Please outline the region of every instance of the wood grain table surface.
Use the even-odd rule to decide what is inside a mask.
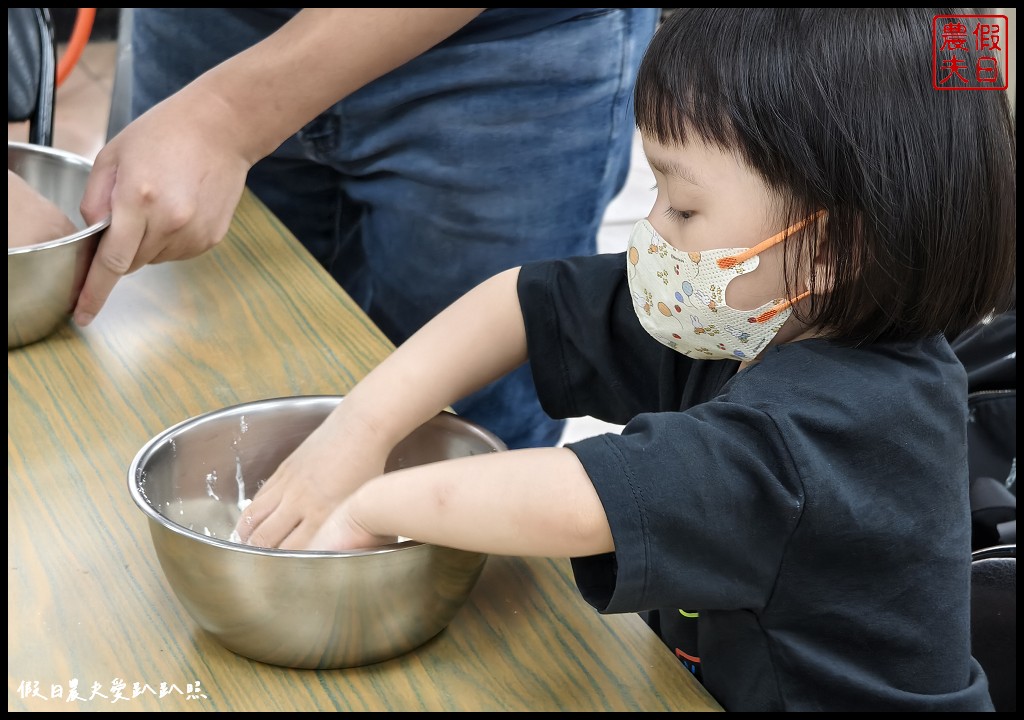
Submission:
[[[366,667],[318,671],[275,667],[246,659],[223,648],[192,621],[168,586],[153,549],[147,519],[129,497],[127,471],[137,451],[157,433],[189,417],[246,401],[297,395],[342,395],[392,350],[391,344],[265,207],[246,192],[225,241],[198,258],[146,267],[122,280],[93,325],[81,330],[69,323],[47,339],[8,353],[8,711],[388,711],[608,711],[721,710],[637,615],[599,615],[578,596],[567,559],[531,559],[491,556],[468,602],[439,636],[404,656]]]

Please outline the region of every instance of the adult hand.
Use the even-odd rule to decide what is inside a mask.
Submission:
[[[17,174],[8,170],[8,214],[9,248],[20,247],[51,241],[74,233],[76,228],[69,218],[53,203],[44,197]]]
[[[318,114],[357,89],[432,47],[480,14],[482,8],[305,8],[271,36],[220,64],[131,123],[98,154],[82,203],[82,214],[91,224],[110,214],[112,218],[85,281],[73,317],[78,325],[87,325],[100,310],[119,278],[147,264],[196,256],[218,243],[226,232],[250,168]]]
[[[226,105],[200,88],[190,87],[172,96],[132,122],[100,151],[94,163],[81,204],[82,215],[90,224],[110,215],[111,223],[100,242],[74,310],[75,323],[86,326],[101,309],[118,280],[148,263],[190,258],[215,246],[225,235],[244,188],[245,179],[253,162],[241,154],[232,136],[233,116]]]

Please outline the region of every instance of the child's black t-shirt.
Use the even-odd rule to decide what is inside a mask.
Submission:
[[[607,434],[570,444],[599,492],[615,540],[615,553],[571,560],[582,596],[601,613],[640,612],[727,711],[845,710],[962,711],[991,709],[985,677],[970,653],[970,542],[966,434],[966,375],[944,338],[852,348],[821,340],[806,340],[770,349],[760,362],[738,373],[735,361],[692,360],[659,344],[641,328],[630,301],[624,253],[525,265],[518,279],[532,370],[545,411],[557,418],[589,415],[625,426],[621,435]]]

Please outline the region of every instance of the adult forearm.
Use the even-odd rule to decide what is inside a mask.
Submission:
[[[321,112],[359,88],[421,54],[472,20],[483,8],[305,8],[272,35],[207,72],[193,83],[187,91],[218,99],[226,111],[224,118],[232,123],[240,151],[254,163],[265,156]]]

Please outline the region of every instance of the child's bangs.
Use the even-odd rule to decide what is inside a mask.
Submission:
[[[686,143],[689,134],[694,133],[702,141],[727,149],[734,145],[735,138],[728,110],[721,104],[722,96],[718,93],[708,94],[706,86],[707,78],[689,73],[678,73],[670,78],[654,72],[639,76],[636,88],[635,102],[637,126],[642,133],[661,144],[669,145]]]
[[[685,144],[690,133],[694,133],[703,141],[727,149],[734,147],[736,140],[734,122],[735,110],[731,105],[734,94],[732,83],[737,79],[725,76],[739,66],[739,58],[726,58],[721,51],[694,42],[686,24],[677,21],[663,27],[652,41],[639,71],[635,91],[635,113],[637,125],[643,134],[662,144]],[[678,9],[675,13],[685,13],[685,9]]]

